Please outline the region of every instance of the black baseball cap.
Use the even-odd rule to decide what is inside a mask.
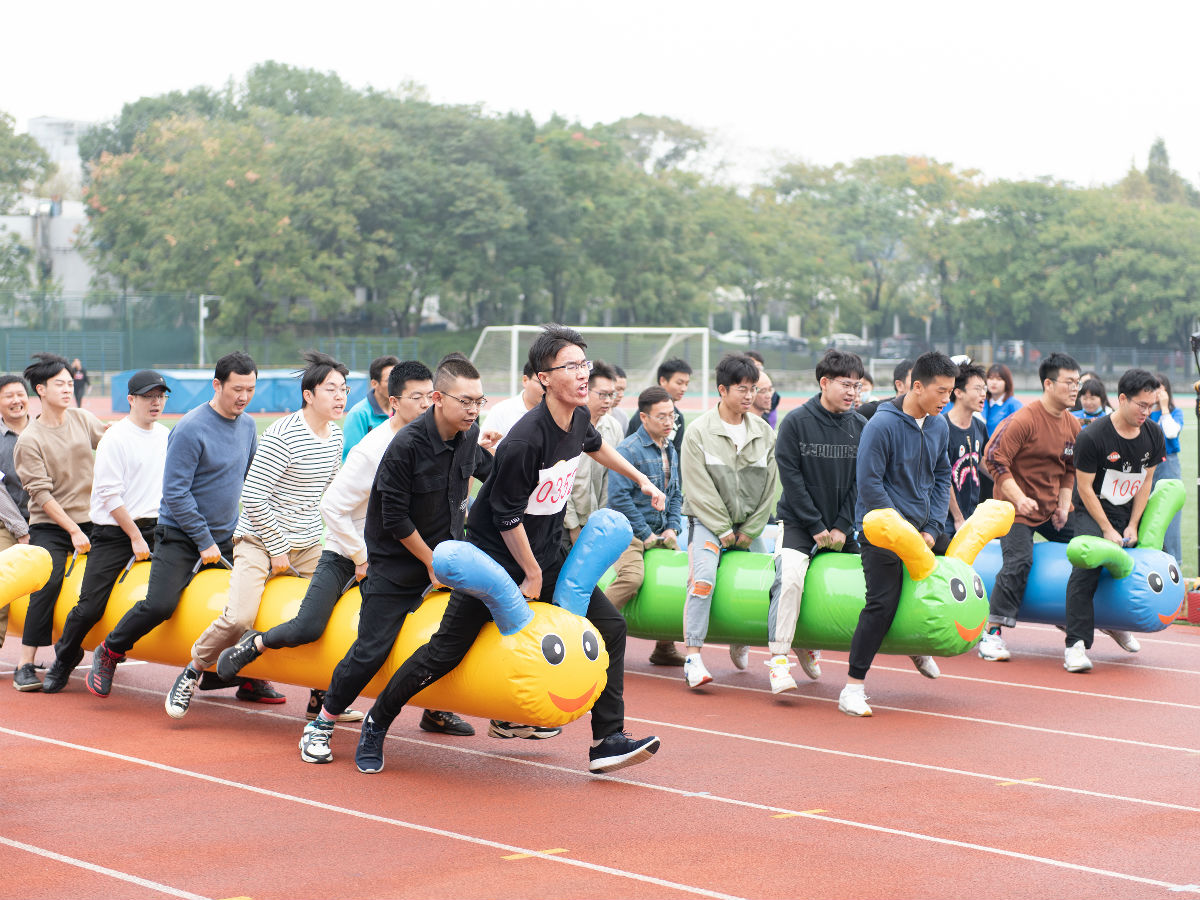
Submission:
[[[164,378],[159,372],[147,369],[136,372],[128,381],[127,393],[133,395],[143,395],[155,389],[161,388],[169,393],[170,389]]]

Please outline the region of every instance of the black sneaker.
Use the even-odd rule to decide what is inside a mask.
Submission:
[[[242,679],[235,678],[231,680],[225,680],[220,678],[215,671],[205,670],[201,675],[197,690],[202,691],[211,691],[241,687]]]
[[[216,667],[216,672],[219,678],[226,681],[233,680],[243,668],[263,654],[255,646],[255,638],[262,633],[251,629],[235,645],[222,651],[219,655]]]
[[[43,678],[42,689],[43,693],[56,693],[61,691],[66,685],[73,670],[77,667],[83,656],[83,648],[78,648],[71,656],[70,661],[57,657]]]
[[[23,692],[29,692],[42,690],[43,686],[42,681],[38,679],[34,663],[27,663],[19,666],[14,673],[13,681],[13,685],[16,690]]]
[[[314,689],[310,691],[306,714],[306,719],[313,722],[320,716],[324,703],[326,692]],[[362,721],[365,715],[362,711],[351,708],[348,708],[334,718],[337,723],[350,723]]]
[[[170,717],[177,719],[183,718],[186,714],[200,678],[199,674],[194,671],[189,665],[178,675],[165,701],[165,710]]]
[[[425,710],[419,723],[420,729],[427,732],[447,734],[457,736],[472,736],[476,733],[473,726],[454,713],[449,711]]]
[[[656,736],[634,741],[628,733],[618,732],[603,739],[600,744],[589,749],[589,770],[593,773],[607,773],[648,760],[660,748],[660,741]]]
[[[386,728],[377,728],[369,713],[362,723],[361,732],[355,755],[356,766],[361,773],[368,774],[374,774],[380,772],[384,767],[384,752],[383,747],[387,732]]]
[[[108,648],[105,642],[101,642],[93,652],[90,671],[85,679],[85,684],[90,693],[98,697],[105,698],[110,694],[116,665],[126,659],[125,654],[113,654]]]
[[[551,738],[560,734],[563,729],[521,724],[492,719],[489,724],[488,735],[495,738],[506,739],[520,738],[537,740]]]
[[[268,704],[282,704],[286,702],[286,696],[274,689],[271,682],[259,679],[247,679],[242,682],[235,694],[236,699],[247,702],[254,702]]]

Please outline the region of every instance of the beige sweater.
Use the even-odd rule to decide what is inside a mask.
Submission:
[[[55,428],[44,424],[40,416],[32,422],[19,437],[14,448],[14,462],[23,486],[29,494],[30,524],[54,522],[43,508],[48,498],[56,501],[73,522],[82,523],[90,520],[90,497],[92,488],[94,451],[107,426],[91,412],[76,407],[65,410],[63,423]]]

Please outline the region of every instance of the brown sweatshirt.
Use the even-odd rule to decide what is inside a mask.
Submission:
[[[984,456],[985,465],[995,484],[993,496],[998,499],[1007,499],[1002,487],[1005,481],[1013,479],[1024,494],[1038,502],[1038,511],[1036,517],[1016,516],[1016,521],[1035,527],[1049,519],[1058,505],[1059,491],[1074,487],[1074,444],[1081,427],[1080,421],[1068,411],[1057,417],[1050,415],[1038,398],[1002,421],[986,446]]]
[[[52,523],[53,519],[44,511],[44,504],[49,499],[56,501],[71,520],[77,524],[90,521],[90,499],[93,476],[94,450],[107,426],[91,412],[78,408],[67,408],[62,425],[53,427],[46,425],[40,416],[30,423],[18,439],[14,448],[14,462],[23,486],[29,494],[30,524]]]

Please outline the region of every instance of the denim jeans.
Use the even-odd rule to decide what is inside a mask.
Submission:
[[[692,516],[689,520],[690,537],[688,544],[689,572],[687,597],[685,601],[683,619],[683,632],[686,647],[702,647],[707,636],[715,578],[722,550],[719,539],[697,519]],[[749,548],[751,552],[765,552],[767,546],[760,535],[754,539]]]

